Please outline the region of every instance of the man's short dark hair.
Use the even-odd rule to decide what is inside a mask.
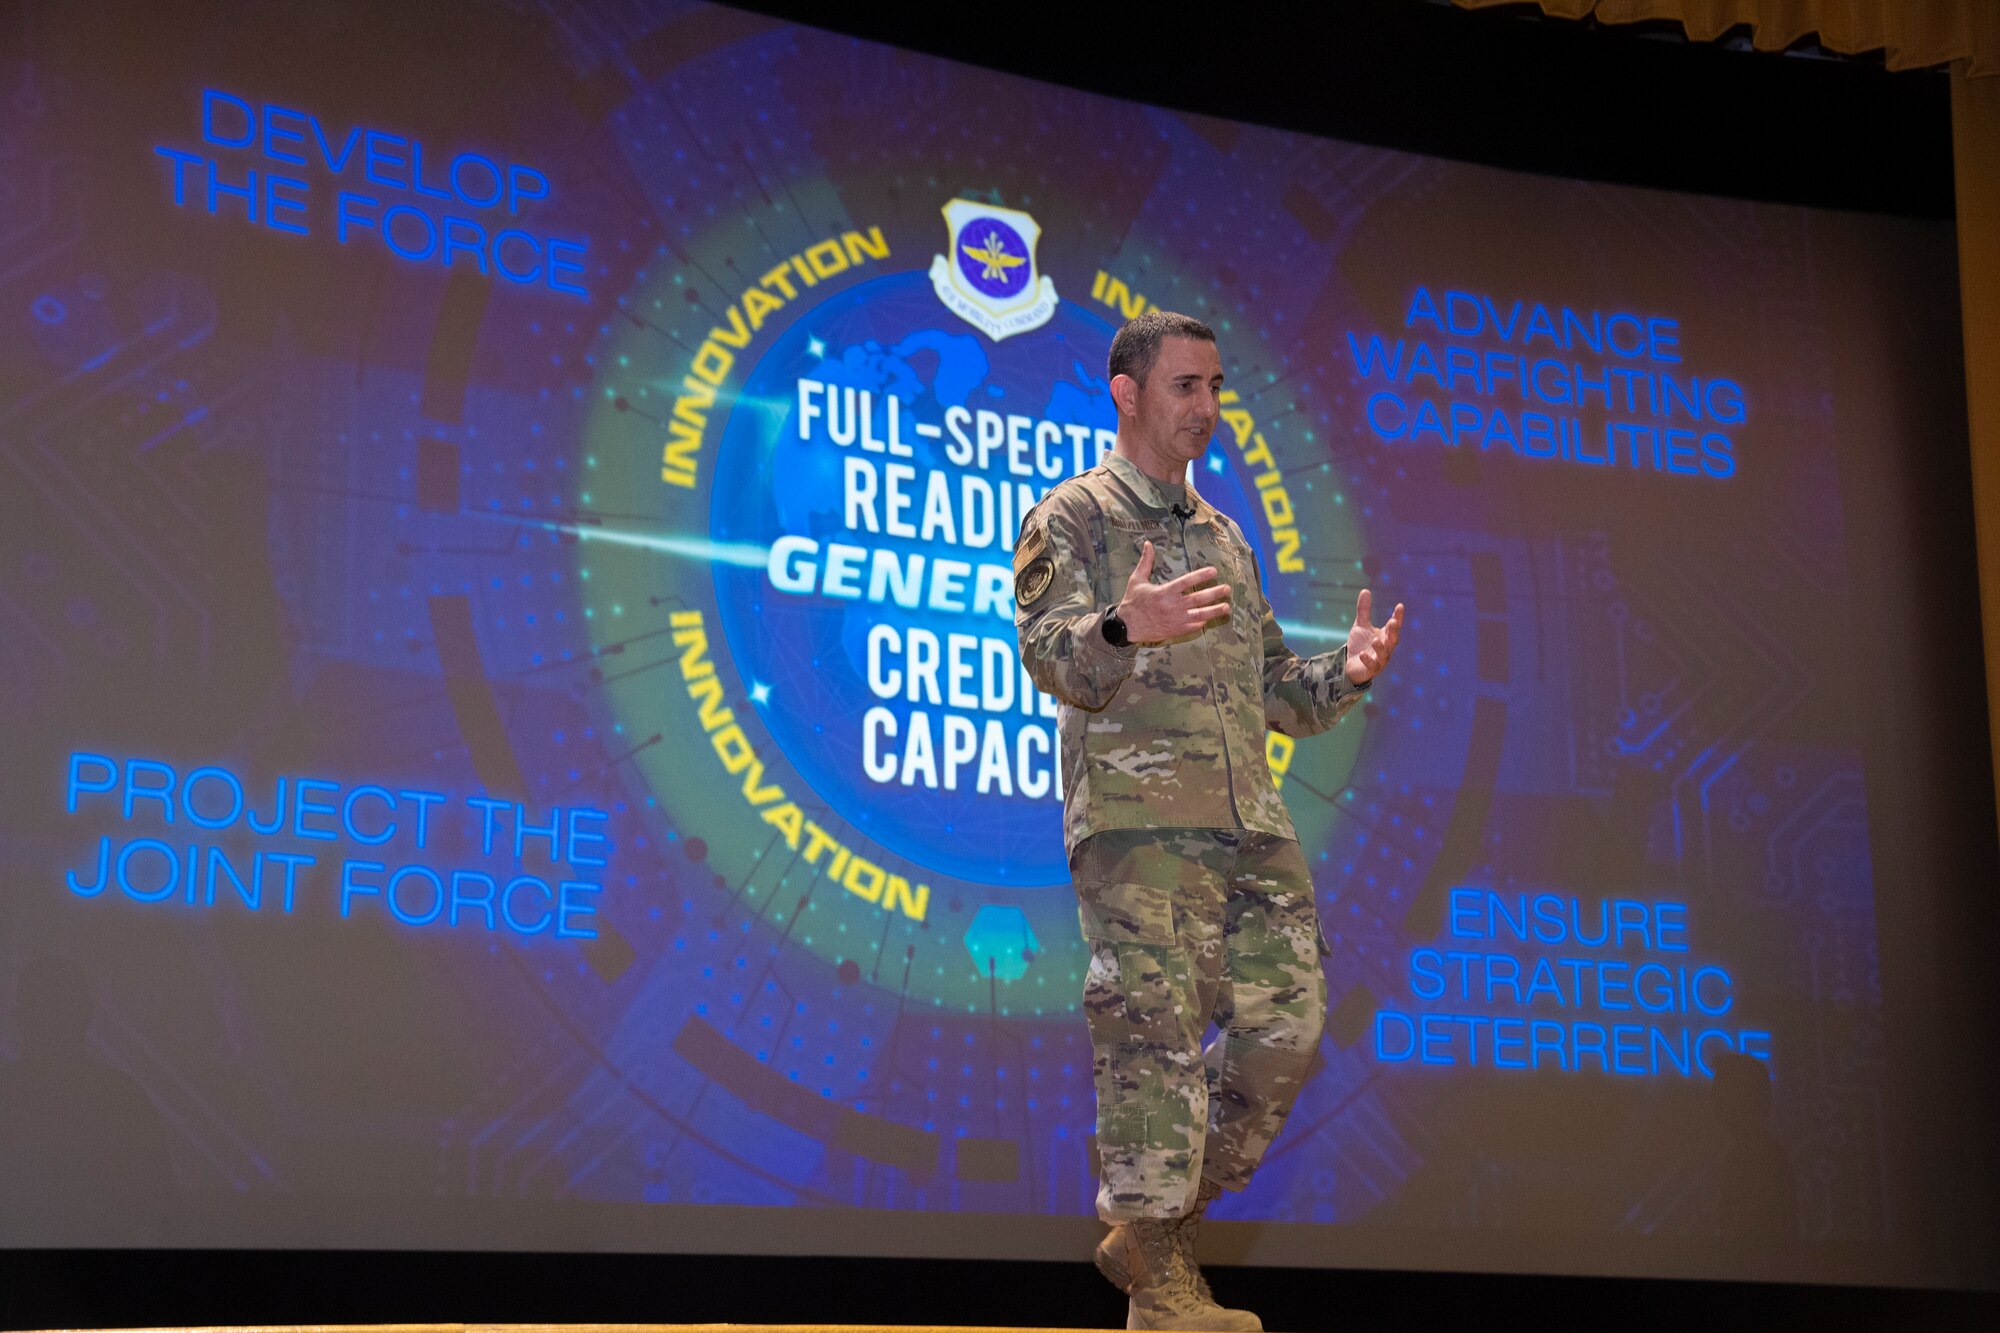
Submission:
[[[1109,354],[1108,373],[1111,378],[1126,374],[1142,385],[1157,359],[1162,340],[1173,337],[1216,342],[1214,331],[1199,320],[1187,315],[1153,309],[1125,323],[1114,337]]]

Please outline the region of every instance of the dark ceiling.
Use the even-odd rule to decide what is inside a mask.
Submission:
[[[790,0],[742,0],[742,8],[988,67],[1181,109],[1518,169],[1758,199],[1931,218],[1951,218],[1953,210],[1948,84],[1940,71],[1889,73],[1873,60],[1806,59],[1686,42],[1659,28],[1628,30],[1543,18],[1529,6],[1473,12],[1423,0],[1322,0],[1316,4],[1145,5],[1015,0],[1000,5],[811,4]]]

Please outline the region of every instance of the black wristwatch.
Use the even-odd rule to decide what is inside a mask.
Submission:
[[[1118,609],[1115,605],[1109,609],[1100,623],[1101,633],[1106,642],[1119,649],[1130,645],[1126,624],[1118,614]]]

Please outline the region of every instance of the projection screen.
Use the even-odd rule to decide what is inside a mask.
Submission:
[[[1216,1206],[1223,1257],[1249,1263],[1921,1281],[1913,1083],[1885,1038],[1884,953],[1933,943],[1884,928],[1885,840],[1923,840],[1922,816],[1885,826],[1879,764],[1903,764],[1866,629],[1921,535],[1896,486],[1905,458],[1962,448],[1949,226],[1536,177],[1115,101],[696,3],[35,8],[0,74],[0,613],[7,743],[0,1007],[7,1244],[677,1250],[1075,1258],[1095,1233],[1091,1058],[1079,1004],[1084,949],[1062,849],[1054,703],[1025,680],[1014,644],[1010,551],[1023,511],[1110,446],[1106,351],[1122,320],[1161,307],[1210,322],[1227,372],[1223,419],[1192,484],[1248,534],[1287,641],[1304,654],[1344,643],[1360,588],[1409,615],[1394,666],[1332,733],[1266,749],[1316,876],[1331,1004],[1312,1078],[1253,1188]]]

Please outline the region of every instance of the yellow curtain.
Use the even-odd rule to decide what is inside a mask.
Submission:
[[[1744,24],[1751,28],[1753,44],[1758,50],[1781,50],[1812,34],[1827,50],[1846,55],[1882,50],[1889,70],[1931,67],[1963,61],[1970,77],[2000,75],[2000,0],[1536,0],[1547,15],[1572,19],[1591,17],[1608,25],[1661,20],[1680,22],[1691,41],[1711,41]],[[1458,6],[1473,9],[1520,2],[1515,0],[1453,0]]]
[[[1966,368],[1968,429],[1971,444],[1974,517],[1979,566],[1991,736],[1996,774],[1996,792],[2000,794],[2000,79],[1972,79],[1955,65],[1952,72],[1952,113],[1962,315]]]

